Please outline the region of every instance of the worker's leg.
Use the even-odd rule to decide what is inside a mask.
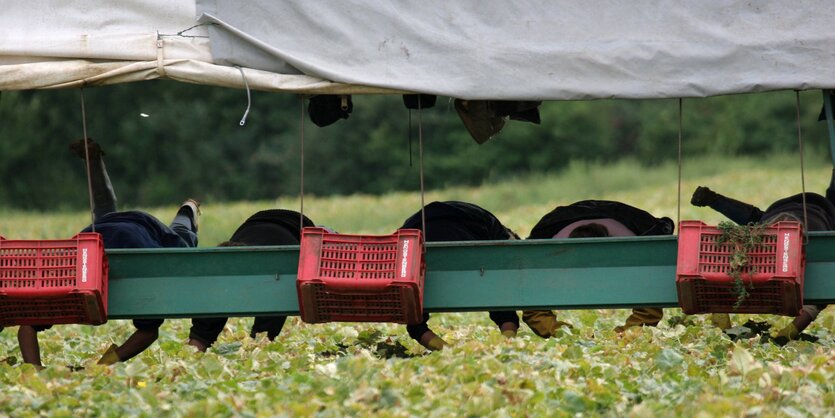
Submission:
[[[624,325],[616,328],[616,331],[620,332],[630,327],[637,326],[655,326],[660,322],[663,317],[663,310],[660,308],[634,308],[631,314],[626,320]]]
[[[159,327],[163,324],[163,319],[138,319],[133,321],[134,325],[137,329],[121,346],[111,345],[98,362],[100,364],[113,364],[117,362],[129,360],[145,350],[157,340],[159,333]]]
[[[200,203],[193,199],[188,199],[182,204],[169,227],[182,238],[187,243],[189,247],[196,247],[198,244],[198,218],[201,213],[200,208]]]
[[[429,315],[428,313],[424,313],[422,322],[418,324],[413,324],[407,325],[407,331],[411,338],[417,341],[426,348],[434,351],[441,350],[447,343],[433,332],[428,326]]]
[[[702,207],[707,206],[722,214],[737,224],[744,225],[754,222],[759,222],[763,216],[763,212],[758,208],[749,204],[729,198],[713,191],[706,187],[699,186],[694,192],[691,200],[691,204],[698,207]]]
[[[556,331],[561,327],[571,327],[571,325],[565,322],[557,320],[554,312],[549,310],[529,310],[524,312],[523,310],[522,319],[531,329],[535,334],[543,338],[549,338],[555,335]]]
[[[254,339],[258,333],[266,332],[269,340],[272,341],[279,335],[286,321],[287,317],[285,316],[256,316],[254,320],[250,335]]]
[[[35,365],[37,367],[42,367],[37,331],[31,326],[23,325],[18,328],[18,340],[21,353],[24,362]]]
[[[84,145],[84,140],[78,141],[70,145],[70,149],[83,160],[89,156],[90,184],[93,200],[93,210],[94,220],[98,220],[102,215],[117,211],[117,199],[111,182],[109,178],[103,157],[104,153],[98,144],[89,139],[87,140],[87,151],[85,154]]]
[[[503,335],[507,337],[514,337],[517,333],[519,326],[519,317],[515,311],[489,311],[489,317],[499,328]]]
[[[817,317],[821,310],[825,309],[828,305],[804,305],[801,310],[800,314],[794,318],[794,320],[788,325],[779,331],[776,337],[784,337],[790,340],[796,339],[802,331],[806,329]]]
[[[228,318],[224,317],[214,317],[212,318],[193,318],[190,330],[188,344],[194,346],[200,351],[204,352],[215,342],[227,323]]]

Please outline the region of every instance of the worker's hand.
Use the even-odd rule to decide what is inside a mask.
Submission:
[[[789,340],[794,340],[798,338],[799,332],[794,323],[790,323],[782,329],[775,335],[775,339],[777,338],[784,337]]]
[[[719,328],[724,331],[725,330],[732,328],[732,323],[729,314],[725,313],[713,313],[710,317],[710,322],[715,326]]]

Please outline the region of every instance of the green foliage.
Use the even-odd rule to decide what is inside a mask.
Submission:
[[[304,119],[305,192],[317,195],[379,194],[397,190],[418,190],[418,120],[423,138],[426,185],[429,189],[482,184],[531,174],[564,172],[574,164],[596,164],[631,159],[648,167],[675,160],[678,153],[678,100],[610,100],[544,103],[540,108],[542,125],[513,121],[493,140],[479,146],[469,136],[447,98],[439,98],[437,106],[410,115],[399,96],[356,96],[351,117],[321,129]],[[245,91],[165,81],[142,82],[84,89],[88,135],[103,144],[111,174],[122,203],[128,206],[172,204],[192,195],[202,200],[227,201],[263,199],[298,195],[301,186],[300,163],[301,98],[293,95],[252,91],[252,110],[244,127],[237,125],[247,104]],[[47,210],[87,207],[83,164],[66,150],[69,143],[83,136],[78,90],[4,92],[0,98],[0,207]],[[684,159],[710,155],[762,157],[797,150],[793,91],[684,100],[682,128]],[[821,104],[819,91],[802,92],[801,122],[809,153],[827,155],[825,125],[815,121]]]
[[[508,340],[501,336],[484,313],[433,315],[432,326],[452,344],[447,351],[428,354],[407,336],[402,326],[379,324],[326,324],[311,326],[291,318],[277,342],[247,337],[251,319],[231,319],[217,346],[202,355],[183,346],[189,323],[185,320],[168,320],[163,326],[160,339],[151,349],[127,363],[108,367],[95,365],[96,356],[112,341],[124,339],[133,329],[128,321],[113,321],[101,327],[60,326],[41,334],[47,369],[38,372],[28,365],[20,365],[13,328],[0,333],[0,382],[0,415],[27,416],[560,416],[592,415],[619,416],[778,416],[789,415],[826,416],[835,405],[831,389],[835,368],[831,355],[833,334],[825,325],[814,328],[822,343],[794,342],[784,348],[745,339],[734,344],[701,317],[691,317],[692,324],[631,329],[620,335],[611,330],[625,319],[627,310],[594,310],[595,323],[544,341],[523,327],[518,338]],[[408,356],[380,354],[376,343],[404,346]],[[580,325],[579,311],[560,312],[561,319]],[[821,319],[833,317],[826,311]]]

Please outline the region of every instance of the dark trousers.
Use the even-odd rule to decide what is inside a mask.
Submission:
[[[189,334],[189,338],[197,340],[201,342],[208,347],[212,345],[217,339],[227,323],[228,318],[224,317],[217,317],[213,318],[196,318],[192,319],[192,326]],[[254,320],[250,335],[254,339],[257,333],[267,332],[267,336],[270,341],[274,340],[280,333],[286,321],[287,316],[257,316]]]
[[[514,311],[489,311],[489,317],[499,327],[504,323],[509,322],[514,323],[518,329],[519,323],[519,319],[517,313]],[[419,324],[407,325],[407,331],[410,337],[416,340],[420,340],[420,338],[426,331],[431,331],[427,324],[430,317],[429,313],[423,313],[423,321]]]

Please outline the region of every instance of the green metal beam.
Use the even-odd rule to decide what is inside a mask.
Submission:
[[[674,280],[677,251],[676,237],[630,237],[626,238],[438,243],[427,244],[425,295],[425,310],[430,312],[541,308],[622,308],[644,306],[669,307],[678,306]],[[237,247],[151,250],[107,250],[110,265],[109,315],[113,319],[153,317],[244,316],[259,314],[299,314],[295,286],[298,252],[298,246],[281,247]],[[808,243],[805,296],[808,303],[835,302],[835,233],[813,233]]]

